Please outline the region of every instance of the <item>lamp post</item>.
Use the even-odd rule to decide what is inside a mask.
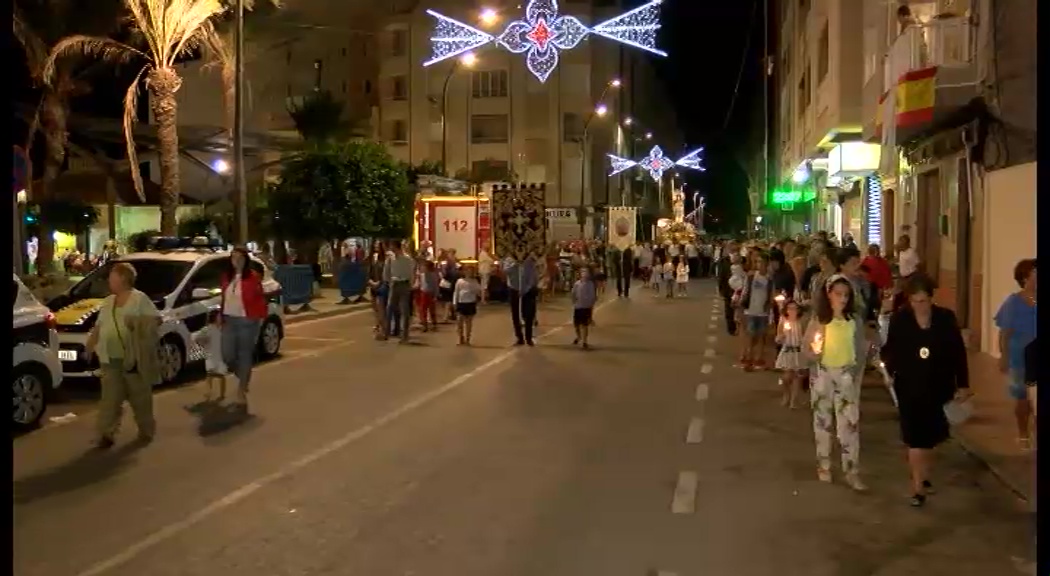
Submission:
[[[235,13],[235,65],[234,94],[233,167],[234,172],[233,177],[235,194],[237,242],[243,244],[248,244],[248,211],[247,188],[245,180],[244,153],[243,145],[244,131],[244,0],[236,0]]]
[[[468,52],[454,62],[445,78],[443,85],[441,104],[441,123],[442,129],[441,160],[442,170],[449,176],[447,165],[447,121],[446,123],[448,94],[450,82],[454,74],[459,70],[460,66],[471,68],[477,64],[477,57],[472,53]]]
[[[582,135],[579,140],[580,146],[581,170],[580,174],[581,182],[578,219],[580,230],[580,240],[583,240],[585,236],[585,229],[586,217],[585,213],[586,207],[585,199],[586,173],[588,165],[586,154],[587,148],[587,139],[589,131],[589,127],[594,118],[605,116],[608,112],[608,108],[604,103],[605,98],[611,88],[619,88],[623,83],[618,79],[614,79],[607,83],[598,100],[599,104],[595,108],[589,115],[584,124]]]

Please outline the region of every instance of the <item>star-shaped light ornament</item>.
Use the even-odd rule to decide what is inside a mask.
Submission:
[[[666,156],[660,146],[654,146],[646,157],[638,161],[607,154],[612,164],[612,170],[608,176],[612,176],[636,166],[638,166],[647,171],[654,180],[660,181],[666,171],[676,166],[703,171],[706,169],[701,166],[700,154],[704,148],[699,148],[674,162]]]
[[[560,51],[573,49],[590,34],[598,35],[663,56],[668,54],[656,48],[656,33],[660,27],[659,10],[663,0],[653,0],[644,5],[589,28],[574,17],[559,15],[557,0],[529,0],[524,19],[511,22],[501,34],[495,36],[431,10],[426,11],[437,20],[432,38],[432,57],[423,64],[427,66],[494,43],[515,54],[525,54],[527,67],[539,81],[544,83],[557,66]]]

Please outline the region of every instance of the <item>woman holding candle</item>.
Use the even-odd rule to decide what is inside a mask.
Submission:
[[[857,361],[865,357],[858,347],[857,327],[862,322],[855,317],[855,298],[850,281],[845,276],[836,274],[830,277],[823,288],[824,297],[814,298],[816,305],[815,314],[809,323],[803,342],[803,351],[816,365],[816,375],[811,387],[811,400],[818,467],[818,480],[831,483],[831,428],[834,420],[841,449],[841,464],[847,485],[857,491],[868,490],[859,478],[859,417],[860,383],[855,378]]]

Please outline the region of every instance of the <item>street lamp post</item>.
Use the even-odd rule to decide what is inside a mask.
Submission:
[[[605,98],[611,88],[619,88],[622,84],[619,79],[615,79],[607,83],[598,100],[599,104],[592,110],[584,124],[582,135],[579,141],[580,147],[581,169],[580,173],[581,183],[579,206],[577,215],[580,231],[580,240],[584,239],[586,231],[586,217],[585,213],[586,209],[585,197],[586,177],[586,173],[588,166],[586,153],[587,149],[587,139],[589,131],[589,126],[596,116],[603,116],[608,112],[608,108],[604,103]]]
[[[247,188],[245,180],[244,153],[243,145],[244,135],[244,6],[244,0],[237,0],[235,12],[235,69],[234,120],[233,142],[234,150],[234,185],[236,202],[237,226],[237,242],[245,245],[248,241],[248,211]]]

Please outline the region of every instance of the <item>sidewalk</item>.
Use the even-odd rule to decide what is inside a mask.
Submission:
[[[342,300],[339,289],[333,288],[321,288],[319,294],[314,296],[309,304],[310,310],[302,310],[303,306],[298,305],[290,306],[290,312],[285,319],[285,324],[293,324],[308,320],[347,314],[359,310],[369,309],[371,302],[367,300],[354,304],[338,304]]]
[[[1008,394],[1004,375],[999,372],[996,360],[987,354],[977,352],[970,354],[970,385],[974,393],[974,417],[959,428],[956,438],[967,452],[988,466],[995,475],[1026,501],[1034,510],[1036,501],[1035,449],[1024,451],[1018,444],[1013,412],[1013,403]]]

